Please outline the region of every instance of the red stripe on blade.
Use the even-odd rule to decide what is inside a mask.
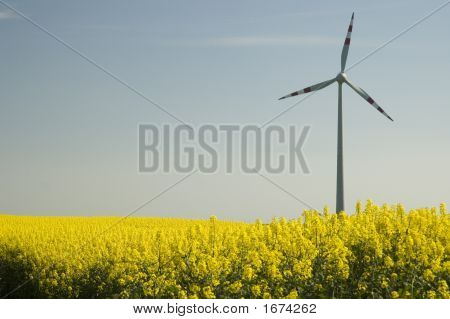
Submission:
[[[344,45],[345,44],[346,45],[350,45],[350,38],[346,38],[345,41]]]
[[[304,93],[308,93],[311,92],[311,88],[309,87],[304,89]]]
[[[370,97],[368,97],[367,100],[370,104],[373,104],[374,102],[374,100]]]

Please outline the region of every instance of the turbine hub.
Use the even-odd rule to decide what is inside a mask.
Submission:
[[[340,72],[342,73],[337,74],[336,79],[339,83],[341,83],[346,82],[347,78],[347,76],[344,72]]]

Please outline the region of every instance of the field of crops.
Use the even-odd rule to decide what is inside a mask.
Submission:
[[[0,297],[19,298],[296,298],[450,298],[450,218],[443,203],[437,208],[411,210],[407,213],[401,205],[379,207],[368,201],[364,209],[358,204],[355,212],[349,215],[312,211],[306,211],[296,220],[274,219],[270,224],[225,222],[212,217],[205,221],[153,218],[71,217],[24,217],[0,215]]]

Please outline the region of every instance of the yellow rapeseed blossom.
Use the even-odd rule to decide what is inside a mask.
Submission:
[[[208,221],[155,218],[77,217],[25,217],[0,215],[0,296],[31,298],[450,298],[450,218],[444,203],[438,208],[421,208],[407,212],[402,205],[380,206],[369,200],[364,208],[358,201],[355,214],[332,214],[326,206],[323,213],[313,210],[304,211],[296,220],[274,219],[267,225],[258,219],[255,223],[223,222],[213,215]],[[25,282],[24,288],[13,290]]]

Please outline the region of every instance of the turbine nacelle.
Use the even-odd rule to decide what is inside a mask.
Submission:
[[[336,81],[341,84],[348,81],[347,76],[344,72],[340,72],[336,77]]]

